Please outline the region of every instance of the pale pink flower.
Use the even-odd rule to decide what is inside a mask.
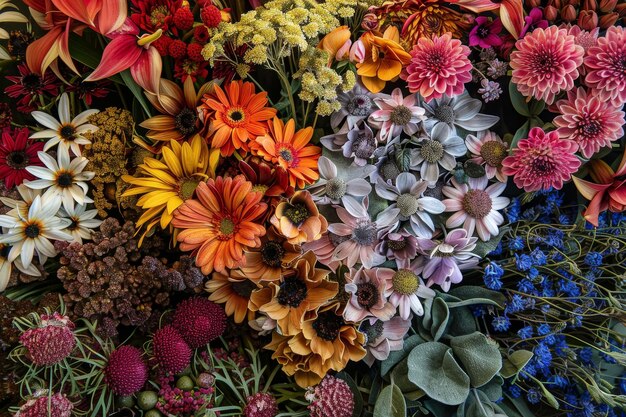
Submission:
[[[411,260],[415,258],[417,254],[417,241],[415,236],[403,229],[398,232],[385,232],[376,248],[379,253],[386,256],[388,260],[395,260],[398,267],[407,267]]]
[[[320,239],[309,242],[302,245],[303,253],[311,251],[315,254],[318,261],[332,270],[336,270],[341,263],[333,256],[337,247],[340,244],[350,239],[350,236],[340,236],[327,231]]]
[[[374,364],[375,360],[383,360],[387,359],[391,351],[397,351],[402,349],[404,344],[404,337],[411,326],[411,316],[406,320],[398,316],[396,316],[384,322],[375,318],[369,318],[362,322],[358,330],[366,335],[366,339],[365,346],[367,353],[363,360],[370,367]]]
[[[471,75],[472,65],[468,57],[471,51],[468,47],[462,44],[460,40],[452,38],[450,32],[439,37],[435,36],[431,39],[426,37],[420,38],[410,53],[412,57],[410,63],[401,75],[402,79],[406,80],[411,93],[418,93],[427,101],[441,97],[445,94],[451,98],[464,92],[464,84],[471,81]]]
[[[519,91],[526,97],[533,97],[538,100],[544,100],[547,104],[552,104],[557,94],[573,88],[574,82],[579,76],[578,68],[583,62],[584,48],[576,44],[574,36],[568,34],[566,29],[560,29],[554,25],[544,29],[538,28],[515,43],[517,50],[511,53],[512,82],[516,84]]]
[[[625,114],[621,109],[612,105],[609,101],[601,99],[593,90],[589,94],[583,87],[568,91],[567,99],[559,100],[556,105],[560,114],[553,121],[561,138],[572,140],[578,144],[580,152],[585,158],[589,158],[603,147],[610,147],[612,142],[617,140],[623,136],[624,132],[622,127],[625,122],[624,118]]]
[[[475,136],[470,134],[466,138],[465,144],[472,155],[471,161],[479,165],[484,166],[486,175],[488,179],[496,177],[499,182],[507,182],[507,176],[502,173],[502,162],[508,154],[508,144],[501,139],[496,133],[489,131],[481,131]]]
[[[504,223],[504,217],[497,211],[506,208],[511,200],[500,195],[506,187],[506,183],[498,182],[489,186],[487,177],[477,178],[468,178],[467,184],[458,183],[454,177],[451,181],[453,187],[445,186],[442,191],[448,199],[442,200],[447,212],[455,212],[446,222],[446,227],[455,228],[462,225],[470,237],[476,232],[482,241],[487,241],[493,236],[498,235],[499,231],[498,227]]]
[[[574,36],[576,44],[581,46],[586,51],[590,48],[597,45],[597,41],[599,33],[600,28],[597,27],[590,31],[585,30],[581,29],[578,25],[572,25],[568,24],[559,26],[568,30],[568,34]]]
[[[386,289],[385,294],[388,298],[390,303],[398,308],[399,315],[403,320],[408,320],[412,312],[421,317],[424,313],[420,298],[434,298],[435,292],[430,288],[425,285],[420,275],[423,271],[424,257],[418,257],[406,268],[401,268],[396,271],[386,268],[379,268],[379,275],[386,279]]]
[[[362,41],[359,39],[353,43],[350,49],[349,56],[349,60],[353,63],[362,63],[365,58],[365,47]]]
[[[503,174],[514,176],[514,181],[517,187],[528,192],[548,189],[552,187],[557,190],[562,188],[564,182],[569,181],[573,173],[577,171],[581,164],[580,160],[575,156],[578,146],[574,141],[560,138],[558,131],[546,132],[537,127],[530,130],[528,138],[520,140],[512,154],[503,160]]]
[[[606,36],[598,38],[597,46],[594,46],[588,49],[584,62],[587,72],[585,80],[586,85],[596,90],[599,94],[600,99],[606,101],[611,101],[612,105],[620,108],[626,101],[626,30],[622,27],[613,26],[607,29]]]
[[[386,142],[394,137],[399,135],[403,132],[410,136],[417,132],[419,124],[424,120],[425,109],[416,105],[417,101],[416,95],[414,94],[403,97],[400,87],[393,90],[390,96],[384,95],[374,98],[374,102],[379,109],[375,111],[369,116],[368,120],[371,125],[379,129],[379,140]]]
[[[439,285],[445,293],[449,290],[452,283],[458,283],[462,281],[463,276],[461,271],[467,269],[475,267],[478,263],[478,255],[472,253],[476,246],[477,237],[468,237],[467,231],[463,229],[455,229],[446,235],[442,242],[419,238],[418,240],[419,250],[427,259],[422,272],[424,278],[428,280],[428,286],[435,284]]]
[[[386,281],[378,272],[381,268],[364,269],[363,267],[357,270],[351,269],[346,276],[345,292],[351,295],[342,314],[347,321],[355,322],[359,322],[369,317],[374,317],[386,321],[390,319],[396,313],[396,308],[385,298]]]

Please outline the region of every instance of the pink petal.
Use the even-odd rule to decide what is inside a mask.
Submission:
[[[144,90],[158,95],[159,87],[159,81],[162,69],[162,62],[161,57],[155,47],[150,47],[146,50],[143,50],[138,60],[130,68],[133,78]]]
[[[123,35],[115,38],[105,47],[102,58],[98,67],[84,81],[95,81],[109,77],[129,68],[139,59],[142,54],[143,48],[138,46],[136,37],[131,35]]]

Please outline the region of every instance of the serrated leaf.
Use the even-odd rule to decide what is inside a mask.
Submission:
[[[530,360],[534,354],[530,351],[526,350],[517,350],[503,360],[503,365],[500,374],[505,378],[509,378],[519,373]]]
[[[455,357],[459,359],[470,378],[470,382],[473,387],[480,387],[488,383],[500,370],[502,366],[502,360],[497,343],[489,340],[483,333],[476,332],[468,335],[454,337],[450,342],[451,347]]]
[[[512,82],[509,82],[509,93],[511,102],[516,111],[520,114],[527,117],[531,117],[531,113],[528,107],[528,102],[527,104],[526,99],[519,91],[516,84]]]
[[[398,387],[392,384],[384,388],[379,395],[374,408],[374,417],[406,417],[406,405],[404,397]]]

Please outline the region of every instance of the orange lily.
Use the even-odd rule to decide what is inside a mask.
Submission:
[[[150,45],[161,36],[163,30],[159,29],[154,33],[138,36],[140,31],[138,26],[128,17],[121,28],[107,36],[112,39],[105,48],[99,65],[84,81],[95,81],[109,77],[129,68],[133,78],[138,85],[148,92],[157,95],[159,94],[159,83],[162,67],[161,57],[155,47]]]
[[[622,212],[626,210],[626,150],[616,172],[605,162],[601,160],[593,160],[589,162],[590,166],[589,173],[594,182],[587,181],[576,177],[572,177],[575,185],[578,190],[584,198],[591,202],[583,214],[584,218],[590,223],[596,227],[598,226],[598,217],[600,213],[608,209],[613,212]]]
[[[26,62],[31,71],[43,75],[49,66],[56,71],[56,61],[58,57],[75,73],[80,74],[72,60],[69,49],[69,36],[71,32],[82,34],[83,30],[88,27],[99,33],[105,35],[119,28],[127,17],[127,5],[126,0],[94,0],[86,1],[64,0],[24,0],[25,4],[30,8],[33,18],[42,29],[47,30],[46,34],[29,45],[26,54]]]
[[[487,11],[498,11],[503,25],[511,35],[513,35],[516,40],[519,38],[524,25],[524,19],[523,0],[503,0],[500,2],[494,2],[491,0],[457,0],[450,2],[458,5],[463,8],[478,14]]]
[[[317,48],[327,52],[329,54],[328,63],[329,67],[332,64],[333,60],[341,61],[347,59],[349,54],[350,48],[352,43],[350,39],[351,35],[350,29],[344,25],[335,29],[322,38]]]

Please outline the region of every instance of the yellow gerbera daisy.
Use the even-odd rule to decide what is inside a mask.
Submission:
[[[146,226],[142,238],[159,222],[162,229],[168,228],[173,218],[173,212],[187,200],[194,196],[196,188],[200,182],[205,181],[211,176],[209,150],[205,141],[197,134],[190,142],[180,143],[176,141],[169,142],[162,150],[161,159],[150,157],[144,158],[144,163],[138,166],[137,176],[123,175],[123,180],[132,185],[122,196],[142,195],[137,202],[138,206],[145,210],[136,223],[137,229]]]

